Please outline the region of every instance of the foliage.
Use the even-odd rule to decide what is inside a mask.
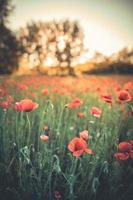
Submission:
[[[5,74],[10,73],[17,69],[18,59],[18,49],[19,43],[16,38],[15,34],[8,28],[6,24],[7,24],[8,20],[8,16],[12,10],[13,6],[12,8],[11,1],[9,0],[0,0],[0,73]]]
[[[114,55],[108,56],[104,56],[103,54],[96,52],[94,56],[91,61],[92,62],[94,62],[94,65],[92,69],[88,71],[89,73],[100,74],[107,74],[111,73],[120,74],[133,74],[133,49],[123,48],[119,52],[112,54]]]
[[[11,12],[12,12],[13,8],[12,3],[11,5],[12,0],[0,0],[0,26],[2,24],[6,24],[7,20],[8,17]]]
[[[21,52],[23,57],[24,55],[27,60],[28,60],[27,64],[27,68],[29,65],[29,68],[34,69],[34,68],[38,71],[43,71],[43,67],[47,66],[58,66],[62,68],[64,67],[68,67],[69,69],[69,73],[73,73],[71,68],[76,65],[77,65],[79,57],[83,53],[84,49],[83,38],[83,32],[81,28],[78,23],[79,22],[74,21],[74,22],[67,20],[64,21],[63,21],[55,22],[57,21],[45,22],[32,22],[28,24],[25,28],[21,28],[19,32],[18,33],[18,37],[20,42],[24,48],[24,52]]]

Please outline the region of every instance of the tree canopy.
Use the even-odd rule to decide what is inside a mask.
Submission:
[[[83,52],[84,50],[84,45],[83,41],[84,37],[82,29],[78,23],[77,21],[63,20],[65,21],[61,21],[57,22],[56,21],[46,22],[33,22],[29,23],[26,27],[20,29],[19,33],[17,35],[22,47],[23,47],[24,51],[21,53],[28,59],[30,67],[35,68],[39,71],[40,71],[42,67],[49,66],[58,66],[62,68],[64,67],[68,67],[69,69],[69,73],[71,73],[71,68],[78,64],[78,59]]]

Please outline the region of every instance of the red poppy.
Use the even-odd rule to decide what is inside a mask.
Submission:
[[[92,107],[90,111],[90,114],[96,117],[100,118],[101,114],[102,114],[102,110],[97,107]]]
[[[87,145],[86,141],[81,138],[76,137],[72,139],[68,145],[68,149],[73,153],[73,156],[79,157],[80,156],[85,152],[89,154],[92,154],[92,150],[88,148],[87,149]]]
[[[77,98],[75,99],[70,103],[65,106],[71,109],[75,109],[79,107],[81,104],[82,106],[83,101],[82,103],[81,99]]]
[[[112,95],[108,94],[110,95],[102,95],[101,98],[102,100],[108,103],[112,104]]]
[[[9,102],[5,100],[6,101],[2,101],[0,104],[1,107],[7,109],[9,106]]]
[[[117,92],[121,90],[121,87],[118,83],[115,87],[115,91]]]
[[[16,102],[15,105],[15,110],[21,112],[29,112],[37,108],[38,108],[39,105],[31,100],[32,99],[24,99],[19,102]]]
[[[128,142],[121,142],[120,144],[119,142],[118,148],[120,152],[130,152],[128,151],[132,150],[132,144],[131,144]]]
[[[133,148],[133,140],[128,141],[130,142],[131,145],[132,143],[132,150]]]
[[[0,97],[6,96],[7,92],[6,92],[5,88],[0,88]]]
[[[78,112],[77,115],[78,118],[84,118],[85,116],[86,115],[82,112]]]
[[[129,154],[127,153],[115,153],[114,156],[118,161],[127,160],[129,158]]]
[[[124,89],[128,91],[130,89],[133,87],[133,83],[132,82],[128,82],[124,84]]]
[[[61,195],[59,191],[56,191],[55,190],[54,195],[56,199],[60,199],[61,197]]]
[[[117,93],[118,101],[118,102],[122,103],[120,102],[127,102],[131,101],[132,98],[129,92],[125,90],[122,90]]]
[[[45,135],[41,135],[40,138],[42,141],[48,141],[49,140],[49,136]]]
[[[88,140],[89,135],[87,130],[85,130],[79,133],[80,138],[85,139],[83,140]]]
[[[36,93],[32,92],[30,92],[29,91],[28,96],[30,96],[34,98],[36,97]]]
[[[45,96],[49,94],[49,93],[48,89],[43,89],[41,93],[43,97],[44,96]]]
[[[28,90],[28,86],[24,84],[20,84],[22,85],[19,85],[20,90]]]

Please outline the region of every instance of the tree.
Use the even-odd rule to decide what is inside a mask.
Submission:
[[[11,3],[11,0],[0,0],[0,73],[10,73],[17,68],[18,50],[18,41],[17,41],[15,36],[12,32],[7,26],[8,18],[9,15],[12,11],[13,7]]]
[[[0,24],[6,24],[8,19],[9,14],[12,12],[13,8],[13,7],[11,3],[12,0],[0,0]]]
[[[32,69],[36,69],[41,72],[42,67],[50,66],[59,66],[62,71],[64,67],[67,67],[70,74],[74,73],[73,72],[73,67],[78,63],[78,59],[83,52],[84,50],[83,38],[84,38],[83,32],[81,28],[78,23],[77,21],[72,22],[68,20],[64,20],[66,21],[62,21],[56,22],[57,21],[47,22],[32,22],[26,25],[26,27],[20,29],[18,33],[18,38],[24,50],[22,53],[27,59],[29,63],[29,67]]]

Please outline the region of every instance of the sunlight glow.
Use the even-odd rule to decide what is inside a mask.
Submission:
[[[43,63],[47,66],[51,66],[50,67],[55,65],[56,62],[55,62],[54,58],[53,58],[49,56],[45,61],[45,63]]]
[[[85,33],[85,47],[91,50],[92,51],[98,51],[103,54],[108,56],[112,54],[117,51],[119,51],[122,47],[120,39],[119,39],[112,33],[107,30],[106,29],[106,28],[98,26],[97,24],[89,22],[81,21],[81,23],[84,29]]]

